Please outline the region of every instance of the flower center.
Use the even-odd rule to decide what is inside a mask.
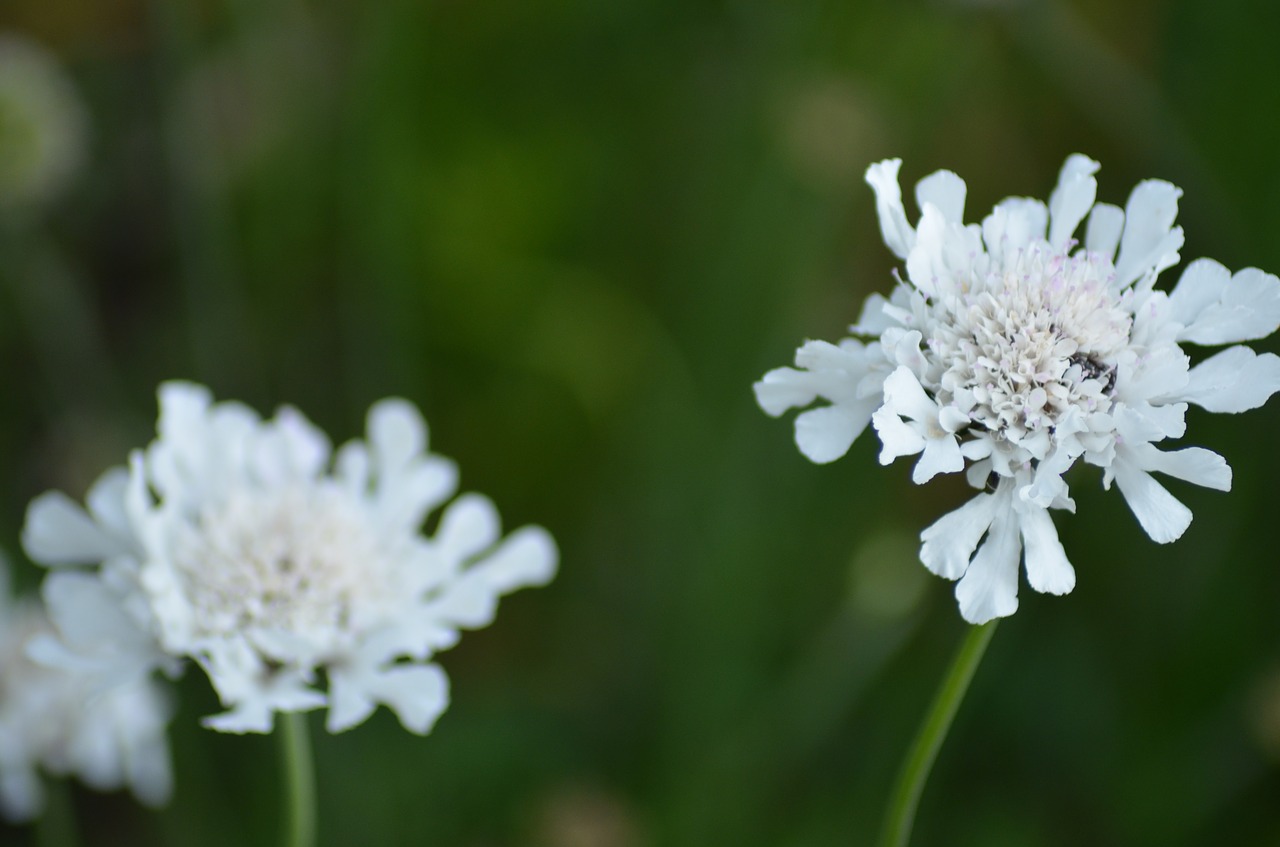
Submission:
[[[357,501],[335,485],[319,485],[238,493],[180,526],[172,560],[178,588],[191,608],[197,634],[216,637],[268,634],[303,637],[311,647],[333,644],[350,630],[353,619],[367,610],[377,583],[368,577],[383,556],[377,535]]]
[[[1108,260],[1095,254],[1069,256],[1040,241],[1001,262],[994,256],[990,267],[976,267],[970,277],[941,292],[930,304],[934,328],[928,342],[937,376],[939,403],[951,403],[995,435],[1015,442],[1053,427],[1071,405],[1089,412],[1109,409],[1117,354],[1127,343],[1131,320],[1107,287],[1114,270]]]

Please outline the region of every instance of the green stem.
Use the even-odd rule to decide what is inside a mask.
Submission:
[[[74,847],[79,844],[78,831],[75,818],[75,809],[71,785],[67,777],[45,780],[46,794],[46,803],[44,811],[35,823],[35,847]]]
[[[880,843],[882,847],[904,847],[908,844],[919,800],[937,754],[947,734],[954,716],[965,695],[971,679],[984,654],[998,621],[993,621],[987,624],[970,628],[947,673],[902,766],[886,815]]]
[[[286,785],[288,810],[288,822],[284,843],[288,847],[314,847],[316,831],[316,804],[313,760],[307,725],[307,714],[303,712],[290,712],[282,715],[282,730],[280,734],[282,763]]]

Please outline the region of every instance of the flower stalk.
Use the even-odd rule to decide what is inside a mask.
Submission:
[[[70,784],[67,779],[60,778],[46,781],[46,807],[36,822],[34,834],[35,847],[79,847],[80,840],[75,818],[75,811]]]
[[[987,624],[970,628],[947,673],[904,761],[888,806],[880,842],[881,847],[905,847],[909,841],[920,797],[940,748],[998,623],[998,619]]]
[[[283,843],[287,847],[314,847],[316,839],[316,806],[314,764],[307,724],[307,713],[294,711],[281,714],[280,746],[285,783],[287,812],[287,826]]]

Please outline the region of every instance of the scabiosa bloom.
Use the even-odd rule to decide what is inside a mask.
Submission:
[[[333,456],[328,439],[295,409],[283,408],[268,422],[238,403],[214,403],[204,387],[174,381],[161,386],[158,440],[130,457],[129,468],[111,470],[89,491],[87,514],[61,493],[49,492],[31,503],[22,540],[32,558],[52,566],[101,563],[97,570],[62,569],[46,578],[44,591],[68,657],[91,653],[122,678],[145,675],[187,656],[204,668],[227,711],[206,719],[206,725],[229,732],[270,732],[274,714],[328,706],[327,728],[336,733],[362,722],[380,702],[392,708],[408,730],[426,734],[447,704],[447,678],[430,657],[457,642],[460,629],[489,625],[499,596],[524,586],[543,584],[554,575],[558,553],[547,531],[527,526],[501,539],[498,514],[488,498],[465,494],[446,507],[432,536],[422,534],[427,515],[454,495],[457,475],[453,462],[427,452],[427,427],[415,407],[403,400],[382,400],[368,413],[367,440],[348,443]]]
[[[1213,412],[1240,412],[1260,406],[1280,387],[1280,357],[1234,345],[1192,366],[1180,344],[1221,345],[1262,338],[1280,327],[1280,279],[1252,268],[1234,274],[1208,258],[1189,264],[1171,293],[1154,289],[1158,274],[1178,261],[1184,233],[1173,224],[1181,191],[1165,181],[1145,180],[1132,191],[1125,209],[1095,201],[1097,163],[1079,154],[1068,157],[1048,204],[1025,198],[1004,199],[979,225],[963,223],[966,184],[952,172],[938,171],[917,183],[920,222],[913,227],[906,218],[897,177],[901,160],[886,160],[868,168],[884,241],[907,267],[889,299],[873,293],[850,337],[837,344],[810,340],[797,351],[794,368],[776,368],[754,385],[757,401],[770,416],[825,400],[797,417],[794,430],[800,451],[815,463],[840,458],[870,422],[881,440],[880,463],[918,454],[912,480],[922,484],[938,474],[962,472],[981,493],[922,532],[921,560],[932,572],[954,581],[961,615],[974,624],[1016,612],[1020,559],[1032,589],[1059,595],[1073,590],[1076,576],[1059,540],[1048,509],[1075,510],[1063,476],[1078,460],[1101,467],[1104,488],[1115,482],[1145,531],[1160,544],[1176,540],[1190,524],[1192,514],[1151,475],[1153,471],[1223,491],[1230,489],[1231,471],[1222,457],[1198,446],[1162,451],[1155,443],[1184,436],[1186,407],[1191,402]],[[1083,247],[1073,237],[1086,218]]]
[[[73,775],[97,790],[108,791],[128,786],[147,805],[161,805],[169,799],[172,783],[166,730],[171,711],[164,691],[153,680],[135,680],[121,685],[103,676],[89,663],[73,668],[52,668],[37,663],[27,654],[54,632],[40,603],[32,598],[11,602],[5,569],[0,563],[0,812],[9,821],[20,822],[36,818],[43,809],[43,791],[38,773],[40,769],[56,775]]]

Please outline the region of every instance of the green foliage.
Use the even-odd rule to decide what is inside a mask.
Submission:
[[[890,154],[905,158],[904,185],[945,166],[968,179],[970,219],[1006,194],[1046,195],[1066,154],[1079,150],[1101,160],[1100,199],[1120,203],[1136,180],[1157,175],[1183,187],[1184,256],[1280,270],[1276,32],[1244,4],[1056,2],[496,2],[126,3],[77,18],[35,0],[17,0],[10,24],[56,49],[83,93],[92,119],[91,165],[71,192],[37,219],[8,223],[0,259],[1,539],[27,589],[39,578],[16,546],[24,504],[50,486],[80,495],[96,473],[147,439],[159,380],[188,377],[265,411],[292,402],[340,441],[358,434],[370,401],[402,394],[423,407],[436,450],[459,461],[463,487],[492,495],[508,524],[544,523],[562,545],[562,572],[550,587],[506,598],[497,623],[439,657],[452,679],[453,703],[428,738],[409,737],[384,710],[355,731],[332,738],[314,720],[322,844],[577,847],[810,847],[871,843],[900,758],[963,629],[946,583],[929,578],[922,592],[866,562],[912,570],[914,535],[965,496],[963,484],[912,487],[905,463],[880,469],[868,436],[835,465],[812,466],[793,448],[790,422],[769,420],[754,404],[750,384],[808,337],[837,338],[871,290],[888,291],[894,259],[880,242],[864,166]],[[923,794],[917,845],[1279,844],[1280,574],[1270,544],[1279,456],[1274,406],[1236,418],[1191,415],[1189,431],[1235,466],[1231,495],[1172,485],[1197,515],[1185,538],[1156,547],[1089,467],[1072,472],[1079,514],[1058,524],[1080,584],[1066,599],[1022,592],[1022,609],[1001,627]],[[203,677],[188,674],[174,726],[176,800],[158,815],[77,789],[72,797],[83,844],[271,844],[280,828],[273,739],[217,735],[196,725],[217,707]],[[32,832],[7,829],[4,843],[31,843]],[[892,615],[867,601],[889,591]]]

